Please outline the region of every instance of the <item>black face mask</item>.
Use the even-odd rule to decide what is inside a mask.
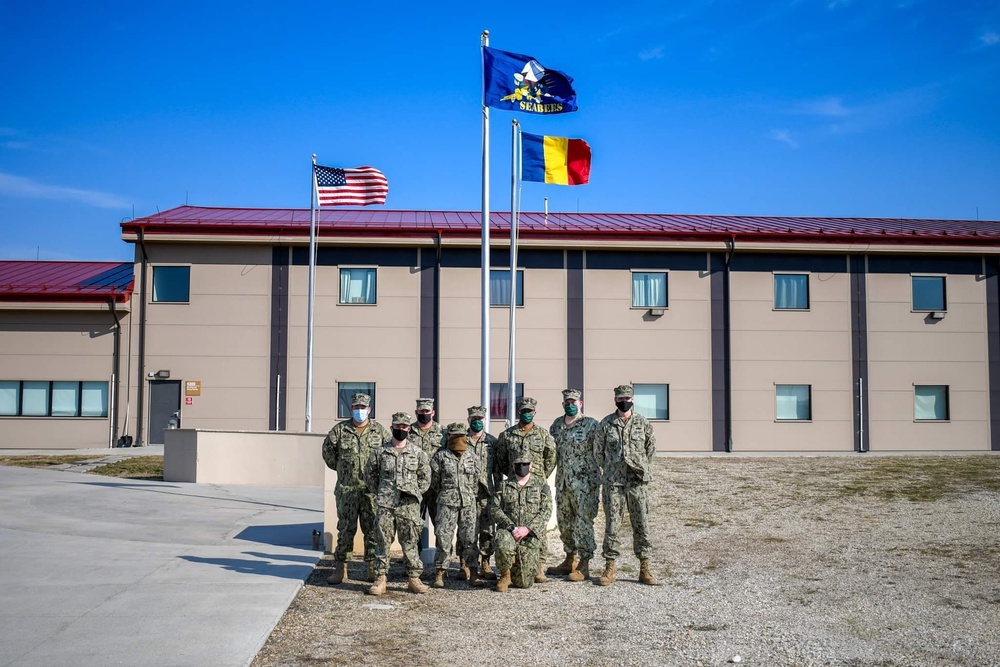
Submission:
[[[433,416],[429,414],[418,414],[416,417],[418,422],[421,424],[427,424],[431,422]]]
[[[521,478],[525,477],[529,474],[530,468],[531,463],[514,463],[514,470],[515,476]]]
[[[626,413],[630,411],[633,407],[633,401],[622,400],[616,402],[616,406],[622,413]]]
[[[408,430],[393,428],[392,433],[393,437],[398,441],[403,441],[407,440],[408,436]]]

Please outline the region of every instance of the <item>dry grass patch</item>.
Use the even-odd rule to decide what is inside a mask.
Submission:
[[[91,455],[22,455],[20,456],[0,456],[0,465],[34,468],[44,468],[57,465],[73,464],[85,461],[93,460],[98,457]]]
[[[163,481],[163,456],[134,456],[94,468],[91,473],[114,477],[159,481]]]

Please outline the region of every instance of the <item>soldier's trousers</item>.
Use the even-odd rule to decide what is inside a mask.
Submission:
[[[375,562],[374,567],[376,575],[387,575],[389,567],[389,549],[397,536],[403,552],[404,564],[407,576],[411,578],[421,576],[424,566],[420,558],[419,540],[423,524],[419,510],[419,504],[415,499],[412,503],[396,508],[378,508],[376,514],[375,547]]]
[[[345,562],[351,558],[355,536],[357,531],[359,520],[364,540],[364,561],[371,561],[374,557],[375,505],[373,496],[365,489],[343,488],[338,488],[335,493],[338,519],[337,524],[337,543],[333,554],[336,561]]]
[[[541,540],[533,535],[523,538],[519,544],[507,530],[498,530],[495,538],[496,552],[496,562],[501,572],[510,571],[512,585],[519,588],[529,588],[533,583],[541,563]]]
[[[592,488],[567,488],[559,491],[556,499],[557,517],[561,537],[566,555],[578,554],[581,559],[591,559],[597,549],[594,534],[594,523],[598,511],[600,487]]]
[[[436,543],[435,565],[436,569],[443,569],[451,555],[457,532],[457,544],[455,551],[467,566],[476,567],[477,563],[478,550],[476,540],[476,532],[478,507],[474,505],[465,507],[457,507],[445,505],[438,505],[437,519],[435,527]]]
[[[481,559],[488,559],[493,556],[495,549],[495,536],[496,526],[488,510],[488,506],[484,504],[478,515],[478,535],[479,555]]]
[[[603,496],[606,519],[606,527],[603,545],[603,557],[610,560],[617,559],[620,554],[620,542],[618,536],[626,507],[629,513],[633,536],[633,549],[636,556],[641,559],[649,559],[652,555],[652,546],[649,535],[648,510],[648,483],[635,483],[627,486],[605,484]]]

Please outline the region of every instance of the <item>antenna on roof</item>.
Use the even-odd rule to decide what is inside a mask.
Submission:
[[[546,225],[547,227],[548,221],[548,199],[546,196],[544,199],[544,225]]]
[[[40,261],[40,246],[36,246],[36,261]]]

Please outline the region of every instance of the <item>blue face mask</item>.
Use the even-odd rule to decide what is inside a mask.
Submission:
[[[564,411],[567,416],[573,417],[577,415],[579,411],[577,404],[572,403],[564,405]]]
[[[367,419],[368,415],[368,409],[352,409],[352,416],[353,420],[357,423],[362,423]]]

